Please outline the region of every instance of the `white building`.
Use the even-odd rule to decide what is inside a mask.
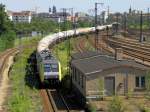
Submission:
[[[7,11],[7,13],[9,17],[9,19],[15,23],[19,22],[23,22],[30,23],[32,18],[32,12],[31,11],[27,11],[17,12]]]

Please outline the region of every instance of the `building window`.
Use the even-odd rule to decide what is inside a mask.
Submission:
[[[145,77],[143,76],[136,76],[136,87],[139,88],[145,88]]]
[[[77,73],[75,67],[74,69],[75,81],[77,81]]]
[[[78,83],[80,86],[80,72],[78,71],[77,75],[78,73]]]
[[[145,77],[141,77],[141,87],[143,87],[144,89],[145,85]]]
[[[74,68],[71,68],[72,72],[71,71],[72,75],[72,81],[74,78]]]
[[[84,79],[83,74],[81,77],[81,86],[83,89],[84,81],[83,83]]]

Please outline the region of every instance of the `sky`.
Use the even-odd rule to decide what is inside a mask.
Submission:
[[[143,11],[147,11],[147,8],[150,7],[150,0],[0,0],[0,3],[5,4],[7,9],[10,10],[14,11],[29,10],[34,10],[36,6],[37,8],[38,6],[38,12],[48,12],[48,8],[53,6],[54,5],[56,6],[58,11],[62,8],[74,8],[75,11],[85,12],[92,13],[94,13],[90,10],[94,8],[94,3],[97,2],[104,3],[104,6],[100,6],[99,4],[99,10],[106,10],[109,5],[110,9],[110,12],[121,12],[128,11],[128,10],[130,6],[134,9],[143,10]]]

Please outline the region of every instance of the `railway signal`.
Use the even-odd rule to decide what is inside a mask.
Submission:
[[[75,27],[73,26],[75,21],[74,16],[73,8],[63,8],[63,12],[64,22],[64,29],[63,30],[65,31],[65,35],[67,39],[66,43],[67,41],[67,74],[71,75],[70,76],[71,81],[70,79],[71,83],[70,81],[71,85],[70,83],[70,88],[72,88],[72,75],[69,73],[71,73],[70,70],[70,63],[69,63],[71,52],[71,45],[69,37],[67,35],[67,30],[68,26],[67,19],[67,12],[68,10],[71,14],[72,28],[73,30],[74,28],[74,32],[75,30],[73,37],[76,33],[76,25]]]

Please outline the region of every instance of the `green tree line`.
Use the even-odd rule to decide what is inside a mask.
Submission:
[[[13,24],[9,19],[6,12],[5,11],[5,6],[2,4],[0,4],[0,51],[2,51],[8,48],[10,48],[14,45],[14,41],[16,37],[16,35],[14,29],[14,25]]]
[[[66,30],[73,29],[74,26],[73,26],[72,22],[68,21],[67,20],[64,24],[63,22],[61,23],[56,22],[50,19],[46,19],[37,17],[33,17],[31,23],[14,23],[11,21],[10,21],[8,16],[5,10],[5,5],[1,4],[0,5],[0,51],[4,51],[5,49],[13,47],[15,39],[16,38],[20,36],[30,36],[32,31],[40,32],[41,34],[45,34],[45,35],[51,32],[56,32]],[[85,21],[80,21],[80,19],[76,25],[76,28],[81,27],[89,27],[92,25],[89,22]]]

